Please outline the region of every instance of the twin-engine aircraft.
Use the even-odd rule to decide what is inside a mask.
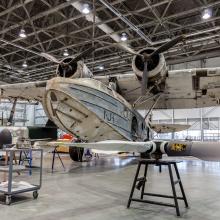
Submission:
[[[169,141],[153,141],[149,140],[149,129],[155,129],[160,132],[179,131],[188,128],[187,126],[173,125],[153,125],[147,120],[149,113],[144,118],[135,110],[142,108],[151,110],[157,108],[184,108],[203,107],[219,105],[220,91],[219,87],[220,83],[220,69],[214,68],[195,69],[178,71],[168,71],[163,53],[171,47],[184,39],[182,36],[174,39],[157,49],[153,48],[144,49],[134,53],[132,64],[134,73],[130,74],[123,74],[107,76],[93,76],[81,59],[94,50],[94,48],[90,48],[75,58],[66,58],[60,62],[55,58],[48,54],[44,53],[38,54],[58,64],[56,77],[46,81],[13,84],[0,86],[1,92],[0,98],[10,98],[30,100],[35,100],[41,102],[46,113],[49,119],[55,123],[60,129],[77,137],[85,143],[61,143],[73,147],[91,148],[111,151],[115,150],[123,152],[138,152],[144,154],[149,154],[160,160],[163,154],[170,156],[194,156],[201,159],[208,160],[220,160],[220,147],[217,143],[213,143]],[[49,144],[55,146],[61,144],[56,141]],[[78,158],[78,152],[74,151],[73,158]],[[4,43],[13,44],[11,43],[4,40]]]

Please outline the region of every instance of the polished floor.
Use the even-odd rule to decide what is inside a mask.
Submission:
[[[56,160],[55,172],[51,173],[51,155],[46,155],[44,162],[43,179],[43,184],[42,188],[39,192],[39,198],[34,201],[30,192],[12,199],[14,200],[10,207],[3,204],[4,197],[0,195],[0,220],[9,220],[13,219],[20,220],[56,220],[54,219],[68,220],[72,219],[77,220],[115,220],[119,219],[134,220],[132,219],[168,220],[177,219],[174,208],[164,207],[153,205],[132,203],[129,210],[126,206],[132,182],[136,169],[136,158],[132,157],[118,156],[103,156],[90,162],[76,163],[70,161],[67,155],[63,156],[66,170],[63,170],[58,160]],[[206,162],[191,159],[187,159],[178,165],[190,207],[190,209],[185,209],[183,202],[180,202],[180,207],[182,219],[203,220],[213,220],[220,219],[220,163]],[[157,192],[169,194],[171,190],[167,171],[164,167],[162,174],[158,172],[158,167],[151,167],[149,173],[150,177],[147,183],[147,190],[153,192]]]

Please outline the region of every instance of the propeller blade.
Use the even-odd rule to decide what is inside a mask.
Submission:
[[[23,50],[34,54],[40,56],[41,56],[40,53],[34,51],[27,48],[25,48],[12,42],[6,41],[8,40],[0,39],[0,41],[6,43],[4,44],[8,44],[11,45],[15,47]]]
[[[142,82],[141,89],[142,95],[145,95],[147,87],[148,79],[148,72],[149,74],[148,70],[147,61],[145,61],[144,64],[144,69],[142,77]]]
[[[141,56],[139,57],[144,58],[144,56],[143,55],[136,52],[132,50],[126,50],[126,52],[130,53],[132,55],[137,56]]]
[[[80,60],[85,57],[92,52],[95,51],[95,47],[92,47],[88,48],[88,49],[84,51],[80,54],[71,60],[68,64],[70,65],[74,63],[79,61]]]
[[[186,38],[184,37],[186,36],[183,35],[179,36],[169,41],[170,42],[165,43],[157,49],[150,55],[151,57],[157,54],[162,53],[168,50],[179,42],[184,40]]]
[[[58,64],[60,63],[56,58],[49,54],[45,53],[39,53],[29,49],[16,44],[12,42],[6,41],[8,40],[0,39],[0,41],[5,42],[3,43],[11,45],[15,47],[31,53],[35,54],[35,55],[43,57],[53,62]]]
[[[47,53],[41,52],[43,53],[40,53],[41,56],[55,63],[60,64],[60,61],[53,56]]]

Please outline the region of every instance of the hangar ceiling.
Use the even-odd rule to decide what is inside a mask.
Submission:
[[[167,62],[171,64],[183,62],[191,60],[220,56],[219,25],[220,13],[219,9],[220,1],[208,0],[121,0],[95,0],[88,1],[66,0],[0,0],[0,38],[9,41],[38,53],[42,52],[46,52],[60,59],[64,58],[63,54],[66,48],[71,56],[76,56],[76,55],[94,44],[98,49],[87,57],[85,61],[94,74],[99,75],[119,73],[125,73],[131,71],[131,63],[132,55],[123,50],[120,46],[134,49],[135,51],[148,46],[156,47],[172,38],[181,34],[185,34],[187,38],[185,44],[180,44],[168,51],[165,55]],[[10,83],[47,79],[55,75],[56,65],[41,57],[28,51],[20,49],[2,42],[0,42],[0,80]],[[208,19],[202,19],[202,11],[209,7],[212,11],[212,16]],[[86,15],[82,13],[81,6],[87,3],[91,9],[90,13]],[[128,39],[125,43],[120,41],[120,37],[122,33],[126,33]],[[23,38],[18,36],[22,28],[28,37]],[[28,65],[26,68],[22,67],[24,61]],[[107,1],[108,5],[104,4]]]

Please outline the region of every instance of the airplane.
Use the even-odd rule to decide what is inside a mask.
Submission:
[[[220,68],[208,68],[177,71],[168,71],[163,53],[176,44],[185,39],[182,35],[164,44],[158,48],[145,48],[137,52],[131,52],[134,56],[132,62],[133,74],[129,74],[105,76],[94,76],[86,66],[82,60],[86,56],[95,50],[93,47],[88,49],[73,59],[69,57],[61,61],[50,55],[45,53],[40,53],[39,55],[57,64],[57,76],[49,80],[24,83],[10,84],[0,86],[0,98],[7,98],[33,100],[41,102],[48,118],[59,128],[64,131],[73,135],[82,141],[79,143],[61,143],[71,147],[74,160],[79,160],[79,151],[74,147],[85,148],[90,148],[113,151],[115,150],[125,152],[139,152],[143,156],[150,155],[157,159],[161,159],[163,154],[170,156],[192,156],[206,160],[220,160],[220,149],[217,143],[190,142],[154,140],[150,140],[149,132],[154,126],[147,119],[152,109],[159,108],[184,108],[203,107],[219,105],[220,95],[219,85],[220,85]],[[138,113],[137,108],[149,109],[148,113],[144,118]],[[182,130],[177,126],[167,126],[168,130],[177,131]],[[48,143],[51,146],[57,146],[61,142],[56,141]],[[5,40],[0,40],[6,44],[10,44],[14,46],[21,47]],[[164,125],[157,125],[157,130],[162,130]]]

